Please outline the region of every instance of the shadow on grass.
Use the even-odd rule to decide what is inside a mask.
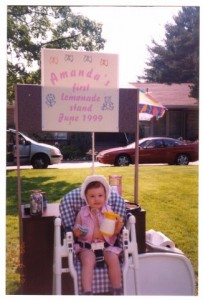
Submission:
[[[48,176],[46,177],[31,177],[27,178],[23,177],[21,180],[21,200],[22,204],[29,204],[30,200],[30,195],[33,189],[40,189],[47,193],[47,199],[48,203],[59,202],[64,195],[71,190],[76,188],[82,184],[78,182],[71,184],[66,181],[47,182],[56,178],[53,176]],[[12,177],[7,177],[6,194],[6,215],[16,215],[18,212],[18,191],[17,176]]]

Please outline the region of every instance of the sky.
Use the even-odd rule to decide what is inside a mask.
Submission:
[[[152,39],[153,39],[160,44],[163,43],[165,35],[165,30],[164,26],[168,23],[173,24],[173,16],[177,15],[181,8],[180,6],[176,7],[175,6],[171,7],[167,6],[160,7],[156,6],[148,7],[135,6],[117,7],[94,7],[70,7],[75,14],[79,13],[95,21],[103,24],[102,37],[107,40],[105,44],[104,53],[114,53],[119,55],[119,82],[120,86],[128,82],[134,82],[138,80],[138,76],[142,76],[146,63],[150,56],[147,47],[152,45]]]

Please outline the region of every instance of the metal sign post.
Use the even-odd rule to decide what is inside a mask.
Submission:
[[[92,132],[92,175],[96,174],[95,173],[95,134],[96,133]]]
[[[136,116],[135,133],[135,172],[134,176],[135,180],[134,189],[134,201],[138,206],[138,185],[139,161],[139,95],[138,93],[138,98],[136,103],[137,107],[136,112]]]
[[[18,196],[18,206],[19,224],[19,250],[20,248],[19,257],[19,263],[21,269],[22,267],[22,252],[23,248],[22,231],[22,215],[21,206],[22,202],[21,195],[21,184],[20,165],[20,160],[19,141],[19,132],[18,113],[18,102],[17,85],[15,90],[16,98],[15,96],[16,104],[16,124],[15,122],[16,128],[16,150],[17,168],[17,178]],[[20,272],[20,277],[22,274],[22,272]],[[21,285],[20,288],[21,290]],[[22,282],[21,280],[20,282]]]

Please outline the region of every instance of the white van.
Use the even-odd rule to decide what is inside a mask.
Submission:
[[[23,165],[32,165],[34,169],[44,169],[48,167],[48,165],[56,164],[60,163],[63,157],[59,149],[56,147],[42,143],[39,143],[31,139],[19,131],[19,142],[20,164]],[[12,129],[7,129],[7,165],[16,165],[16,130]]]

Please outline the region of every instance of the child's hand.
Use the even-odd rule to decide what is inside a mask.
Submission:
[[[120,232],[124,225],[122,218],[120,216],[119,220],[118,218],[115,225],[115,229],[114,234],[116,234],[120,233]]]
[[[73,233],[76,238],[80,237],[82,234],[81,230],[78,228],[74,227],[73,229]]]
[[[73,232],[76,237],[85,236],[86,236],[87,232],[88,234],[88,229],[84,227],[79,224],[76,224],[76,225],[73,230]]]

